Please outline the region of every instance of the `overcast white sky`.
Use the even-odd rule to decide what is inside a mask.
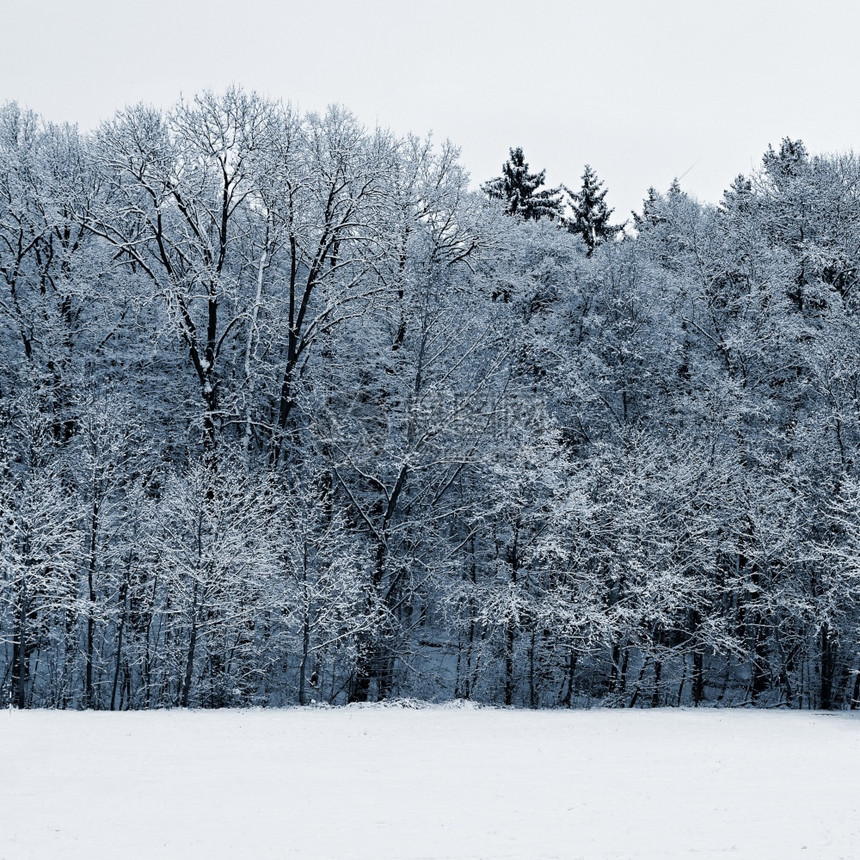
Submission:
[[[605,181],[619,221],[640,204],[649,184],[663,191],[677,175],[686,191],[715,202],[736,174],[756,167],[766,146],[786,136],[802,138],[813,152],[834,152],[860,147],[858,32],[860,28],[858,0],[821,0],[816,4],[786,0],[538,0],[517,3],[510,0],[306,0],[4,0],[2,11],[4,37],[0,60],[0,101],[16,100],[57,121],[74,121],[87,130],[126,104],[142,101],[165,106],[204,88],[220,90],[232,83],[318,111],[334,101],[347,106],[363,123],[448,138],[461,147],[463,163],[476,184],[498,173],[510,146],[521,145],[532,168],[547,168],[547,183],[578,186],[583,164],[589,161]]]

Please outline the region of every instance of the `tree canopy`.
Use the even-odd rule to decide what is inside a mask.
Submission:
[[[718,206],[703,205],[674,184],[664,192],[651,188],[631,232],[616,241],[600,180],[588,166],[568,216],[516,149],[500,177],[473,194],[454,148],[364,127],[344,108],[307,114],[236,88],[183,101],[167,112],[140,105],[121,111],[91,134],[52,124],[11,103],[0,110],[0,693],[12,706],[115,709],[362,701],[407,696],[541,707],[733,704],[822,708],[860,707],[860,451],[859,162],[855,155],[811,155],[798,140],[767,149],[760,170],[735,178]]]

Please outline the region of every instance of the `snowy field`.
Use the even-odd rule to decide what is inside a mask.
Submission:
[[[488,858],[662,858],[671,857],[808,858],[860,858],[860,722],[854,715],[708,710],[535,712],[486,709],[354,707],[334,710],[97,713],[0,711],[0,858],[163,858]]]

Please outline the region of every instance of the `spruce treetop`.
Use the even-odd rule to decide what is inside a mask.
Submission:
[[[624,225],[610,225],[610,218],[614,210],[607,207],[605,200],[608,189],[602,189],[603,183],[590,165],[586,164],[582,177],[582,185],[579,192],[574,192],[563,186],[569,197],[569,203],[572,215],[563,222],[569,231],[582,236],[588,249],[588,256],[591,256],[595,248],[604,242],[615,237],[622,230]]]
[[[519,215],[528,220],[537,220],[543,217],[554,218],[561,216],[561,194],[559,189],[540,189],[545,180],[545,170],[534,173],[529,173],[529,164],[525,162],[522,148],[516,147],[509,150],[510,159],[502,165],[502,175],[489,180],[480,187],[491,199],[506,201],[505,212],[510,215]]]

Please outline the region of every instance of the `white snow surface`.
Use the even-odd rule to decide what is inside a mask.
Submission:
[[[672,857],[797,858],[860,858],[860,722],[855,714],[711,710],[607,711],[522,711],[461,707],[351,707],[336,709],[116,712],[0,711],[0,859],[31,858],[339,858],[447,858],[523,858],[668,858]]]

